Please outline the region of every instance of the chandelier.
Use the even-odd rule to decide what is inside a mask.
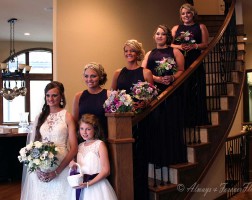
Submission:
[[[25,96],[27,92],[27,88],[25,86],[25,78],[27,78],[32,67],[25,64],[19,64],[18,62],[18,58],[15,51],[14,29],[14,26],[17,20],[16,18],[12,18],[7,21],[10,25],[10,52],[9,61],[6,63],[0,63],[1,71],[0,76],[1,74],[2,81],[4,81],[3,84],[4,87],[0,90],[0,96],[4,97],[6,100],[11,101],[16,97],[20,95],[21,96]],[[11,65],[16,64],[16,68],[14,65],[15,70],[14,71],[10,71]],[[15,85],[12,89],[11,87],[11,81],[15,81]],[[17,81],[20,81],[20,86],[18,89],[17,85]]]

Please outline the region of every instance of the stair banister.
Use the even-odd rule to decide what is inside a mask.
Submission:
[[[108,122],[108,148],[109,150],[111,171],[110,180],[119,200],[133,200],[134,196],[133,169],[133,162],[132,143],[135,141],[132,137],[132,119],[133,113],[129,112],[130,113],[106,113],[107,118]]]

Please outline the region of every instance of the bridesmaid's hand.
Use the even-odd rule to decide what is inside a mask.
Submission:
[[[181,44],[181,50],[186,51],[188,51],[188,44]]]
[[[168,75],[163,77],[163,82],[162,83],[166,85],[170,85],[168,84],[172,83],[172,81],[174,81],[172,77],[173,76]]]
[[[188,52],[189,51],[195,49],[196,49],[196,44],[185,44],[184,49],[184,50]]]

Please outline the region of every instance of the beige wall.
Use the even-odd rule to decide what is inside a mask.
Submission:
[[[48,48],[52,49],[53,48],[53,44],[52,43],[38,42],[25,42],[15,41],[15,51],[17,52],[21,51],[25,49],[34,48],[40,48],[38,47],[44,48]],[[0,41],[0,62],[2,62],[9,57],[9,55],[10,43],[7,41]]]
[[[108,81],[104,88],[110,88],[112,77],[115,70],[124,66],[125,64],[122,47],[126,40],[134,38],[143,43],[144,49],[147,51],[155,47],[152,38],[153,32],[157,25],[162,24],[166,24],[171,27],[179,22],[179,8],[184,1],[181,0],[172,2],[164,0],[157,1],[149,0],[141,0],[137,1],[133,0],[122,1],[114,0],[106,1],[96,0],[88,1],[78,0],[72,1],[66,0],[54,1],[54,53],[55,79],[64,83],[66,90],[66,95],[68,103],[67,109],[71,111],[72,107],[72,101],[75,93],[86,88],[82,79],[82,70],[85,64],[89,62],[94,61],[101,63],[104,67],[108,75]]]
[[[212,200],[224,194],[223,190],[223,186],[225,182],[225,167],[224,163],[225,159],[225,150],[224,145],[216,157],[216,158],[211,167],[207,173],[204,177],[201,183],[196,182],[187,188],[189,191],[193,191],[195,192],[192,197],[191,199],[194,200]]]
[[[247,69],[252,69],[252,43],[248,44],[247,43],[245,49],[246,53],[245,56],[246,64],[245,64]]]
[[[223,0],[203,0],[205,1],[199,0],[194,0],[194,5],[197,10],[197,11],[199,15],[219,15],[224,13],[224,4]]]

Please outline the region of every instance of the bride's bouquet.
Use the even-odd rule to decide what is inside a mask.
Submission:
[[[44,170],[47,170],[51,168],[56,165],[57,165],[57,162],[55,162],[59,159],[56,157],[58,150],[55,144],[54,143],[49,141],[45,142],[35,141],[36,142],[32,142],[24,147],[20,149],[18,158],[21,163],[23,163],[28,166],[28,172],[32,172],[40,168]]]

